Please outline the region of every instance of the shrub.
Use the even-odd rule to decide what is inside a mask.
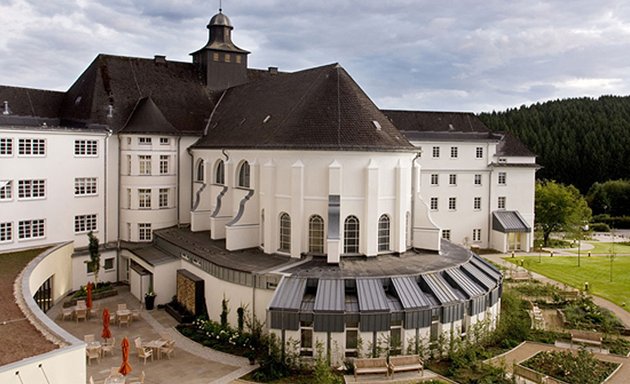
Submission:
[[[615,370],[618,365],[617,363],[607,362],[597,360],[592,353],[582,349],[576,355],[569,351],[543,351],[538,353],[531,358],[522,363],[523,366],[533,369],[547,375],[569,382],[578,384],[598,384],[602,382]]]
[[[611,229],[610,228],[608,224],[604,223],[593,223],[591,224],[590,225],[590,230],[597,232],[610,232]]]

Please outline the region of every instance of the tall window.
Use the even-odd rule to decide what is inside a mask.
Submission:
[[[477,185],[481,185],[482,183],[482,175],[480,174],[475,174],[474,177],[474,184]]]
[[[504,196],[499,196],[498,199],[498,209],[506,209],[506,197]]]
[[[45,224],[44,219],[35,219],[33,220],[24,220],[18,222],[18,238],[22,240],[24,239],[28,239],[43,238],[45,235]]]
[[[448,240],[450,240],[451,236],[451,230],[449,229],[443,229],[442,232],[442,238]]]
[[[223,160],[219,160],[216,165],[215,170],[215,183],[218,184],[225,184],[225,166]]]
[[[97,140],[74,140],[74,155],[79,156],[97,156],[98,152],[97,147],[98,149]]]
[[[474,202],[473,206],[474,210],[480,210],[481,208],[481,197],[474,197]]]
[[[19,139],[18,144],[18,155],[45,156],[45,139]]]
[[[139,223],[138,226],[138,239],[141,241],[150,241],[152,233],[151,232],[151,223]]]
[[[355,254],[359,253],[359,228],[359,221],[357,217],[351,215],[346,218],[344,224],[344,253],[349,254]]]
[[[279,250],[285,252],[290,252],[291,248],[291,220],[289,214],[283,212],[280,216],[280,227]]]
[[[438,210],[438,197],[431,197],[430,200],[430,209],[435,211]]]
[[[449,197],[448,206],[450,211],[456,210],[456,197]]]
[[[440,156],[440,147],[436,146],[435,145],[432,149],[432,157],[435,158],[439,158]]]
[[[0,200],[11,200],[12,198],[12,181],[10,180],[0,180]]]
[[[160,170],[160,174],[168,174],[169,172],[169,160],[170,156],[166,155],[160,155],[160,164],[159,168]]]
[[[357,351],[359,335],[358,331],[359,331],[357,322],[350,323],[346,323],[346,344],[345,353],[346,357],[357,357]]]
[[[142,175],[151,175],[151,155],[139,155],[139,174]]]
[[[473,241],[477,242],[480,241],[481,241],[481,229],[473,229]]]
[[[11,138],[0,138],[0,156],[9,156],[13,154],[13,139]]]
[[[127,160],[127,175],[131,175],[132,169],[131,155],[128,155],[126,156]]]
[[[503,185],[507,184],[506,183],[506,172],[499,172],[498,175],[498,184]]]
[[[41,179],[36,180],[18,180],[18,198],[22,199],[35,198],[45,198],[45,180]]]
[[[97,214],[88,214],[86,215],[79,215],[75,216],[74,223],[74,233],[83,233],[91,231],[95,231],[97,228]]]
[[[449,185],[456,185],[457,183],[457,175],[455,174],[449,174]]]
[[[300,326],[300,356],[313,356],[313,322],[301,321]]]
[[[150,209],[151,207],[151,189],[138,189],[139,205],[137,206],[141,209]]]
[[[241,165],[239,169],[238,178],[238,186],[240,187],[249,188],[250,186],[250,166],[248,162],[244,161]]]
[[[388,216],[384,214],[379,218],[378,227],[378,252],[384,251],[388,251],[390,248],[390,220]]]
[[[313,215],[309,220],[309,252],[317,254],[324,254],[324,222],[322,217],[318,215]]]
[[[437,174],[431,174],[431,185],[438,185],[439,181],[439,175]]]
[[[0,223],[0,242],[7,242],[12,241],[13,237],[13,223],[11,222],[2,222],[4,223]]]
[[[476,147],[476,158],[481,159],[479,158],[483,158],[483,147]]]
[[[74,195],[76,196],[97,195],[97,178],[93,177],[78,177],[80,178],[75,178],[74,183]]]
[[[197,161],[196,174],[195,180],[199,182],[203,182],[205,179],[205,164],[203,159],[200,159]]]
[[[458,147],[451,147],[450,150],[450,157],[453,158],[457,158],[458,156]]]
[[[159,208],[168,208],[169,204],[169,189],[167,188],[160,188],[159,191]]]

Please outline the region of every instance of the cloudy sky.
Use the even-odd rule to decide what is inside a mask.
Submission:
[[[288,72],[339,61],[381,108],[477,112],[499,110],[551,99],[609,94],[630,95],[630,2],[602,0],[542,1],[500,0],[390,0],[386,1],[364,0],[224,0],[222,6],[234,25],[233,40],[240,47],[251,51],[250,66],[256,68],[275,66]],[[219,7],[219,1],[173,0],[0,0],[0,84],[60,90],[65,91],[98,53],[145,57],[161,54],[171,60],[190,61],[189,53],[201,48],[207,40],[206,24]]]

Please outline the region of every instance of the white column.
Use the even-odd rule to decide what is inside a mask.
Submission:
[[[278,246],[276,242],[277,238],[274,234],[277,233],[276,228],[274,224],[277,222],[275,206],[275,183],[276,167],[272,160],[271,160],[263,165],[262,176],[260,182],[260,188],[263,193],[261,197],[261,208],[264,209],[264,231],[263,235],[264,247],[264,252],[268,254],[274,253]]]
[[[378,166],[374,160],[371,159],[366,169],[365,188],[366,193],[364,209],[365,207],[363,222],[360,223],[360,232],[361,236],[360,243],[360,247],[367,256],[376,256],[378,252],[378,219],[379,213],[378,209],[379,181],[379,170]]]
[[[292,165],[291,173],[291,257],[299,258],[302,250],[302,231],[305,227],[303,220],[304,212],[304,164],[299,160]]]

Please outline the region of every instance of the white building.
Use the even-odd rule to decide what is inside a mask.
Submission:
[[[473,114],[380,111],[343,68],[336,64],[290,73],[247,69],[247,52],[232,44],[230,20],[220,12],[209,21],[209,43],[193,54],[193,63],[172,62],[159,55],[152,59],[99,55],[66,93],[0,86],[0,100],[4,106],[0,122],[0,252],[73,240],[76,249],[72,257],[72,289],[77,289],[91,277],[85,266],[88,231],[93,231],[104,245],[103,279],[129,282],[132,293],[141,299],[152,286],[161,305],[178,295],[180,280],[198,282],[211,318],[218,318],[221,298],[247,305],[255,316],[269,319],[269,328],[284,338],[308,339],[312,345],[300,347],[307,355],[315,340],[341,345],[338,358],[355,353],[357,337],[376,343],[380,336],[398,340],[400,348],[447,333],[460,334],[482,320],[493,326],[499,313],[502,275],[466,249],[457,245],[528,250],[532,242],[535,157],[511,136],[491,133]],[[201,306],[190,301],[184,303],[195,314]],[[368,304],[366,295],[379,299]]]

